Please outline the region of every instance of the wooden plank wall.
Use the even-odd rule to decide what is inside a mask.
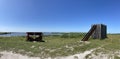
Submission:
[[[96,25],[97,26],[96,30],[93,32],[92,37],[94,39],[103,39],[107,38],[107,26],[103,24],[94,24],[91,26]]]

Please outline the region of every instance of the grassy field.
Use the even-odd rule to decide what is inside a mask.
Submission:
[[[120,35],[108,35],[108,38],[104,39],[105,40],[96,39],[92,39],[90,38],[88,42],[81,42],[79,41],[83,38],[82,36],[78,37],[80,36],[75,37],[75,36],[70,37],[62,36],[45,36],[44,35],[43,40],[45,40],[45,42],[28,42],[26,41],[26,37],[22,36],[18,37],[0,37],[0,51],[5,51],[5,50],[9,51],[13,51],[13,52],[22,54],[26,54],[30,56],[35,56],[43,58],[51,57],[55,58],[53,57],[60,56],[65,56],[72,55],[74,54],[83,52],[91,49],[97,48],[101,47],[99,48],[103,48],[101,49],[94,50],[96,51],[94,53],[96,54],[100,52],[109,53],[113,53],[120,50]],[[120,58],[115,55],[116,57],[114,58]]]

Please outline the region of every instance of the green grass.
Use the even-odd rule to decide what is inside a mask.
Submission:
[[[71,48],[67,48],[66,45],[70,46],[74,45],[78,45],[79,44],[78,41],[80,41],[80,38],[74,39],[76,38],[69,39],[57,37],[49,36],[47,37],[42,38],[46,41],[44,42],[27,42],[25,37],[0,37],[0,50],[4,51],[2,50],[13,51],[17,53],[26,54],[27,54],[31,56],[41,56],[49,54],[47,55],[49,56],[53,56],[51,57],[58,56],[62,56],[69,55],[68,52],[71,54],[72,53],[73,55],[73,52],[69,49]],[[28,54],[28,52],[33,52],[30,54]],[[43,52],[45,53],[42,53]]]
[[[114,59],[120,59],[120,57],[116,56],[115,55]]]
[[[72,55],[78,53],[83,52],[87,50],[90,50],[91,49],[100,47],[106,49],[104,50],[96,50],[96,54],[98,52],[105,51],[109,52],[110,51],[114,51],[112,52],[119,50],[120,50],[120,44],[119,46],[120,42],[120,35],[108,35],[108,38],[104,39],[105,40],[95,39],[89,39],[88,43],[89,42],[90,42],[89,44],[83,43],[85,42],[80,42],[80,40],[84,37],[66,38],[66,37],[64,38],[60,36],[47,36],[43,37],[43,40],[45,40],[45,42],[27,42],[25,37],[24,36],[20,37],[0,37],[0,50],[3,51],[5,50],[10,51],[14,51],[16,53],[26,54],[30,56],[37,56],[43,58],[49,57],[64,56]]]

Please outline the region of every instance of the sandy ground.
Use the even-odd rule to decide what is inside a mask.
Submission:
[[[91,49],[93,50],[86,51],[83,53],[76,54],[68,56],[62,57],[57,57],[53,58],[49,57],[45,59],[87,59],[85,57],[89,54],[90,54],[92,55],[87,58],[88,59],[114,59],[114,58],[113,54],[112,56],[109,56],[109,54],[104,54],[100,53],[99,52],[97,56],[93,54],[93,51],[97,49]],[[39,57],[30,57],[26,55],[17,54],[12,52],[13,51],[7,52],[9,51],[4,51],[0,52],[0,59],[42,59]],[[120,51],[119,51],[117,52],[116,52],[119,57],[120,55]]]
[[[1,56],[0,59],[42,59],[38,57],[29,57],[25,55],[17,54],[13,53],[12,51],[8,52],[6,51],[2,51],[4,52],[0,52]],[[73,55],[64,57],[58,57],[54,58],[55,59],[84,59],[86,55],[90,54],[93,50],[93,49],[89,51],[86,51],[83,53]],[[51,57],[47,58],[48,59],[53,59],[53,58],[49,58]]]
[[[64,57],[57,57],[54,59],[85,59],[85,56],[91,53],[93,53],[91,52],[95,49],[93,49],[89,51],[86,51],[83,53],[73,55]]]
[[[12,51],[8,52],[6,51],[2,51],[4,52],[0,52],[1,56],[0,59],[41,59],[38,57],[29,57],[25,55],[17,54],[13,53]]]

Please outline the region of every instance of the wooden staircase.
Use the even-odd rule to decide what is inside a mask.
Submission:
[[[90,37],[97,27],[96,25],[93,25],[89,31],[84,37],[81,41],[88,41],[89,37]]]

